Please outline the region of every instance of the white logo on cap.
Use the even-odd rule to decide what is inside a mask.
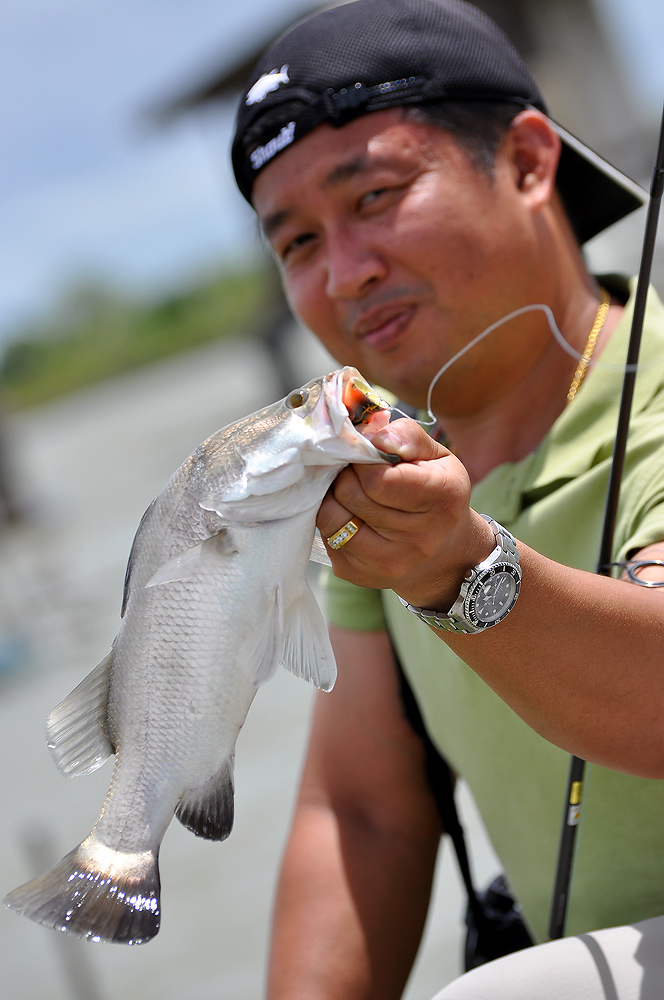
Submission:
[[[280,85],[285,84],[289,82],[288,72],[288,65],[283,65],[280,71],[275,68],[269,73],[265,74],[253,85],[249,91],[245,102],[247,106],[261,102],[271,92],[277,90]]]
[[[284,126],[277,135],[270,140],[265,145],[257,147],[250,155],[251,165],[255,171],[259,170],[279,152],[295,141],[295,122],[291,121],[288,125]]]

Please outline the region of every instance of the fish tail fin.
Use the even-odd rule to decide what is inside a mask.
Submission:
[[[150,851],[130,853],[110,849],[92,835],[44,874],[10,892],[3,901],[6,906],[47,927],[97,942],[101,941],[140,945],[158,934],[160,919],[160,884],[157,853]]]

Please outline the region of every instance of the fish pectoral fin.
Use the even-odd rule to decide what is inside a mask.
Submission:
[[[243,642],[240,649],[239,658],[251,681],[258,687],[267,682],[275,673],[279,664],[284,634],[284,624],[281,587],[277,586],[265,616],[248,639]]]
[[[145,585],[146,588],[181,580],[189,579],[213,567],[215,563],[237,553],[228,530],[224,528],[216,534],[205,540],[179,553],[158,568]]]
[[[114,655],[112,649],[105,659],[62,701],[51,712],[46,723],[48,748],[60,772],[67,776],[76,776],[91,773],[116,752],[108,735],[106,720],[110,670]]]
[[[310,561],[326,566],[331,567],[331,560],[318,530],[317,528],[312,544],[312,548],[309,558]]]
[[[132,576],[134,563],[139,545],[139,538],[142,531],[146,526],[156,505],[156,500],[153,500],[144,513],[142,517],[133,540],[127,565],[125,575],[123,591],[121,613],[121,617],[124,617],[126,611],[132,584]]]
[[[324,618],[309,585],[305,582],[300,598],[288,610],[285,621],[285,638],[281,661],[283,665],[295,675],[312,683],[321,690],[330,691],[334,685],[336,678],[336,664]]]
[[[232,829],[234,817],[234,784],[233,773],[234,757],[230,756],[224,763],[217,773],[202,785],[188,791],[183,795],[175,812],[176,817],[188,829],[197,835],[212,840],[222,840],[228,837]]]

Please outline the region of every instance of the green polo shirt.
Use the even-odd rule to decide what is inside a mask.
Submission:
[[[536,734],[427,628],[402,607],[394,593],[363,590],[329,576],[327,610],[330,621],[347,628],[372,631],[388,627],[434,743],[456,772],[468,782],[510,883],[538,940],[546,935],[569,761],[568,755]],[[507,463],[492,470],[472,491],[472,508],[492,515],[525,543],[560,563],[592,571],[596,569],[632,310],[630,302],[597,366],[590,370],[573,403],[564,410],[536,451],[517,463]],[[635,778],[596,766],[588,767],[582,826],[580,830],[567,929],[572,934],[603,926],[632,922],[664,913],[664,782]],[[664,307],[652,291],[647,310],[614,543],[616,560],[664,537]],[[624,297],[628,292],[623,280],[612,275],[601,280]]]

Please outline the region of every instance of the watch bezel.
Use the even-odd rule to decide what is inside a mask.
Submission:
[[[467,590],[463,602],[463,615],[476,629],[484,629],[494,626],[504,620],[513,608],[520,591],[522,573],[519,565],[502,559],[489,567],[477,572],[467,586]],[[501,614],[488,620],[480,617],[475,610],[479,591],[491,578],[503,574],[512,577],[516,586],[509,604]]]
[[[497,545],[486,559],[468,571],[462,584],[458,597],[448,612],[423,608],[409,603],[403,598],[397,595],[400,602],[412,614],[431,627],[460,634],[477,634],[503,621],[515,606],[520,592],[522,573],[517,543],[512,533],[488,514],[479,515],[491,525]],[[511,599],[503,614],[489,620],[480,619],[475,612],[477,590],[490,579],[502,571],[513,577],[515,589]]]

